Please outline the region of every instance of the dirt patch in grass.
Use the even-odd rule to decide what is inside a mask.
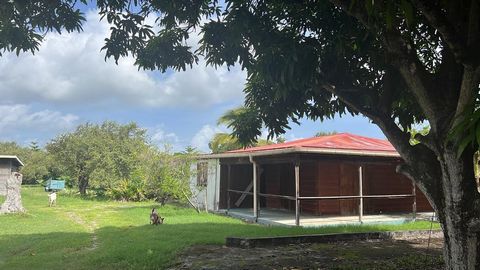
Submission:
[[[98,245],[98,237],[95,231],[98,227],[97,223],[95,221],[87,222],[80,216],[77,214],[73,212],[66,212],[67,216],[76,223],[81,225],[87,229],[91,235],[91,246],[86,249],[89,250],[93,250],[97,249]]]
[[[433,238],[428,246],[428,239],[411,239],[342,242],[323,244],[306,244],[282,246],[277,247],[244,249],[210,245],[194,246],[178,254],[176,263],[171,266],[169,270],[200,269],[209,270],[230,269],[234,270],[255,269],[261,270],[266,269],[290,270],[311,269],[418,269],[428,270],[443,268],[442,249],[444,240],[440,238]]]

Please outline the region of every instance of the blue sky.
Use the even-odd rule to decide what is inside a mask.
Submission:
[[[204,62],[185,72],[170,72],[166,73],[138,71],[132,58],[122,59],[117,66],[110,60],[104,61],[104,53],[99,51],[108,32],[107,22],[100,22],[95,10],[87,10],[84,32],[60,35],[49,33],[36,55],[23,54],[18,57],[12,54],[3,54],[0,64],[0,141],[15,141],[24,145],[36,140],[42,145],[60,133],[72,131],[77,125],[86,122],[98,123],[107,120],[113,120],[123,123],[134,121],[147,130],[152,142],[159,145],[172,144],[177,151],[189,145],[208,152],[208,142],[215,132],[228,130],[224,127],[218,127],[215,123],[222,113],[243,103],[243,85],[245,81],[245,73],[237,68],[230,69],[206,67]],[[314,122],[304,119],[299,126],[292,124],[292,128],[285,136],[288,140],[309,137],[319,131],[330,131],[347,132],[379,138],[385,138],[380,130],[363,117],[344,116],[323,122]],[[192,37],[193,44],[199,37]]]

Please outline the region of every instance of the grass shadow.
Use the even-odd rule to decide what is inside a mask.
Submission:
[[[152,225],[116,227],[112,226],[100,228],[93,233],[73,233],[55,232],[43,234],[28,234],[28,232],[3,236],[0,240],[0,269],[164,269],[174,261],[175,256],[188,247],[195,245],[222,245],[226,236],[251,235],[249,236],[261,235],[265,233],[260,225],[258,231],[252,230],[251,225],[215,223],[201,223]],[[312,245],[313,249],[331,258],[337,258],[338,265],[339,269],[347,269],[352,262],[365,264],[367,269],[378,264],[370,264],[375,261],[384,261],[388,263],[393,258],[405,258],[403,269],[416,269],[407,267],[417,260],[415,256],[410,259],[409,255],[424,254],[425,250],[408,242],[396,242],[392,241],[390,246],[386,245],[373,245],[367,246],[360,243],[354,244],[338,245],[322,244]],[[300,256],[298,260],[309,259]]]

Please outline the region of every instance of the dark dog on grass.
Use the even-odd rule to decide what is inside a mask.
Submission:
[[[153,208],[151,213],[150,216],[150,224],[157,225],[163,224],[164,220],[157,212],[155,208]]]

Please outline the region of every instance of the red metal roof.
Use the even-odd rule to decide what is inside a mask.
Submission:
[[[258,152],[272,150],[295,148],[320,149],[339,149],[343,150],[366,151],[393,153],[397,152],[388,140],[377,139],[346,133],[340,133],[338,134],[303,139],[282,143],[248,148],[229,151],[225,153],[241,153]]]

